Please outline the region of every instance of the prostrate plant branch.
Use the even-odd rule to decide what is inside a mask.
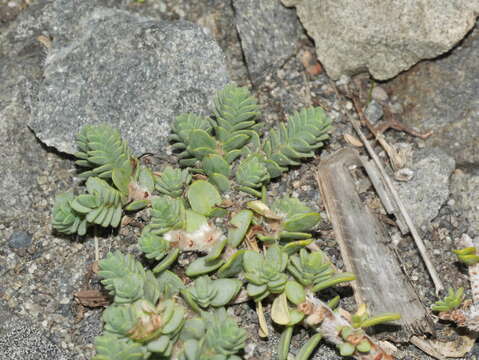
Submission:
[[[479,332],[479,257],[476,253],[477,249],[477,242],[471,239],[467,234],[463,234],[461,241],[464,248],[452,251],[457,255],[459,261],[467,265],[468,269],[472,292],[472,301],[464,301],[464,289],[460,288],[456,291],[450,288],[448,294],[444,299],[437,302],[432,306],[432,310],[439,312],[439,317],[444,320],[454,321],[457,325],[465,327],[475,333]]]
[[[340,283],[355,280],[354,273],[338,273],[321,251],[312,251],[305,248],[313,244],[312,232],[320,221],[320,215],[295,198],[284,197],[270,203],[266,197],[266,185],[303,159],[310,158],[328,137],[331,122],[321,108],[306,109],[296,113],[265,135],[260,132],[259,107],[247,89],[229,85],[215,98],[215,114],[211,117],[203,117],[192,114],[179,115],[174,122],[172,140],[184,170],[168,167],[156,173],[144,166],[132,153],[118,131],[106,125],[88,126],[82,129],[78,137],[77,165],[87,170],[80,174],[86,181],[86,193],[77,195],[68,192],[57,196],[53,212],[53,228],[62,233],[85,235],[91,227],[119,227],[124,213],[147,209],[151,216],[150,223],[143,228],[138,244],[145,256],[156,263],[150,271],[131,256],[115,251],[99,262],[99,276],[114,302],[103,312],[104,334],[96,339],[97,360],[177,359],[182,360],[238,360],[246,340],[246,333],[224,309],[242,293],[256,302],[261,328],[265,330],[263,302],[272,302],[271,315],[273,321],[286,327],[280,346],[281,360],[287,358],[293,327],[302,323],[312,327],[317,331],[298,354],[298,360],[307,360],[322,336],[338,345],[341,355],[374,360],[390,358],[360,328],[399,318],[397,313],[370,318],[365,308],[360,308],[350,324],[325,304],[316,299],[313,294]],[[232,210],[226,205],[222,193],[239,191],[262,199],[247,202],[243,209],[237,206]],[[183,252],[194,252],[198,256],[182,270],[183,279],[169,269],[178,269],[177,258]],[[330,307],[338,304],[339,296],[329,301]],[[247,239],[250,249],[242,243]]]
[[[306,302],[300,305],[307,312],[307,316],[303,322],[307,326],[314,329],[317,332],[327,341],[336,345],[345,356],[350,356],[360,360],[391,360],[395,358],[386,352],[377,344],[375,340],[368,336],[363,330],[359,329],[359,331],[349,330],[353,328],[351,324],[337,312],[333,311],[328,305],[316,297],[312,294],[307,294]],[[368,351],[360,351],[364,350],[368,349]]]

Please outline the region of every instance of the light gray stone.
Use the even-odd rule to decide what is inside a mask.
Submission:
[[[68,360],[73,359],[73,355],[61,349],[49,339],[49,335],[31,323],[28,319],[18,317],[13,314],[4,306],[0,302],[0,360],[12,360],[16,359],[29,360]]]
[[[403,112],[397,118],[410,126],[414,127],[423,132],[433,131],[433,135],[426,140],[426,145],[432,147],[439,147],[455,158],[458,164],[465,165],[479,162],[479,65],[479,25],[474,29],[462,43],[447,56],[433,61],[426,61],[419,64],[409,71],[399,76],[387,85],[389,91],[397,97],[398,102],[402,103]]]
[[[243,51],[251,80],[256,84],[261,82],[265,75],[275,70],[279,67],[289,58],[294,55],[297,49],[301,32],[301,26],[293,9],[286,9],[278,0],[234,0],[236,28],[239,34]]]
[[[41,141],[63,152],[72,153],[76,151],[74,136],[85,124],[109,123],[118,128],[137,154],[148,152],[159,152],[167,144],[171,121],[182,112],[208,113],[208,106],[215,92],[226,85],[228,80],[223,54],[213,39],[200,27],[191,23],[158,21],[135,15],[119,10],[98,8],[75,20],[79,25],[69,42],[54,42],[46,57],[44,78],[39,87],[38,98],[33,107],[33,115],[29,124]]]
[[[449,196],[449,182],[451,174],[455,167],[455,160],[439,149],[438,148],[418,150],[414,155],[411,169],[414,173],[413,178],[407,182],[395,182],[399,196],[404,203],[408,211],[416,226],[424,230],[428,229],[431,221],[436,217],[441,207],[447,200]]]
[[[453,200],[454,198],[453,208],[466,219],[469,225],[469,229],[468,233],[472,236],[479,236],[479,174],[477,171],[469,173],[457,170],[453,175],[451,179],[451,193]]]
[[[390,79],[423,59],[431,59],[448,51],[461,40],[474,25],[479,9],[479,1],[449,0],[405,0],[401,1],[391,0],[366,0],[362,1],[350,0],[282,0],[286,6],[296,6],[298,14],[304,26],[315,42],[318,57],[328,73],[333,79],[337,79],[343,74],[350,75],[369,70],[373,77],[380,80]]]
[[[14,249],[18,249],[25,248],[31,245],[32,241],[32,236],[26,232],[22,231],[17,231],[13,232],[8,241],[9,246]]]
[[[6,52],[6,37],[0,37],[0,170],[1,174],[0,179],[0,223],[7,224],[11,221],[19,222],[28,221],[29,213],[32,203],[32,193],[36,188],[36,176],[46,165],[47,160],[46,153],[27,126],[27,121],[29,117],[28,90],[33,82],[41,76],[41,62],[42,52],[39,44],[35,44],[34,39],[23,42],[21,47]]]
[[[376,100],[372,100],[368,105],[364,113],[368,120],[373,124],[377,123],[383,116],[384,114],[383,110],[382,105],[377,102]]]

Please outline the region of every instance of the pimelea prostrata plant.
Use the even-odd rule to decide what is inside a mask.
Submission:
[[[342,282],[354,280],[353,273],[337,273],[325,255],[313,247],[312,231],[320,220],[320,215],[295,198],[285,197],[269,203],[266,198],[266,185],[303,159],[310,158],[328,137],[330,122],[322,108],[305,109],[290,116],[287,123],[283,123],[263,134],[259,120],[259,107],[247,89],[229,85],[215,98],[215,112],[211,118],[191,114],[179,115],[172,125],[172,141],[183,169],[167,167],[157,174],[143,165],[133,154],[119,132],[107,125],[85,126],[77,137],[78,149],[76,164],[84,170],[80,175],[86,180],[86,193],[76,196],[68,192],[57,196],[53,212],[53,227],[62,233],[84,235],[93,226],[118,227],[125,212],[134,212],[148,207],[151,218],[138,240],[139,248],[147,258],[156,261],[151,271],[132,257],[118,252],[109,253],[99,264],[101,281],[112,297],[112,303],[103,314],[104,334],[96,339],[97,360],[175,359],[186,360],[240,360],[247,336],[224,308],[239,296],[255,302],[260,325],[260,336],[267,336],[263,303],[271,303],[271,320],[284,327],[278,351],[279,359],[286,359],[294,325],[304,325],[316,333],[302,348],[295,359],[307,360],[322,337],[338,346],[340,354],[361,359],[391,359],[362,328],[398,318],[396,313],[371,318],[363,305],[349,322],[335,310],[339,300],[338,296],[326,303],[316,298],[318,292]],[[199,256],[185,267],[184,274],[189,278],[185,281],[172,271],[180,252],[196,252]],[[224,201],[225,193],[239,191],[256,198],[241,206],[228,206]],[[220,226],[215,220],[228,219]]]

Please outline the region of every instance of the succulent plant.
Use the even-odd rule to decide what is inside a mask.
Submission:
[[[477,251],[475,247],[469,247],[461,249],[453,250],[452,250],[457,256],[459,261],[466,264],[467,265],[473,265],[479,263],[479,256],[477,255],[476,254],[476,250]]]
[[[151,198],[151,218],[149,226],[147,230],[148,231],[156,235],[161,235],[169,231],[177,229],[181,229],[185,227],[186,217],[186,211],[182,200],[173,198],[166,196],[160,196]]]
[[[288,359],[288,349],[294,326],[300,324],[313,327],[316,332],[298,353],[297,360],[306,360],[323,336],[337,344],[337,336],[342,336],[339,346],[340,354],[372,359],[384,354],[365,334],[362,328],[398,318],[396,314],[385,314],[371,318],[365,308],[360,308],[349,325],[330,308],[338,305],[338,296],[326,304],[314,296],[314,292],[354,278],[352,274],[336,274],[323,253],[305,250],[314,240],[311,233],[320,220],[320,215],[295,198],[287,197],[274,201],[269,208],[266,202],[266,186],[270,181],[301,161],[312,156],[328,137],[330,122],[321,109],[307,109],[291,115],[288,121],[270,130],[265,137],[260,131],[259,107],[247,89],[230,85],[216,95],[214,115],[210,118],[189,114],[178,116],[172,125],[173,147],[184,170],[167,167],[159,174],[142,165],[121,138],[119,132],[106,125],[84,127],[78,136],[77,164],[87,170],[80,175],[86,179],[87,193],[78,196],[68,193],[57,196],[53,212],[53,227],[63,233],[84,235],[90,225],[119,227],[123,213],[148,208],[151,218],[139,237],[139,248],[147,259],[157,261],[152,270],[148,270],[132,256],[115,251],[99,262],[101,282],[113,298],[113,302],[103,314],[104,334],[96,339],[97,360],[177,359],[182,360],[240,360],[247,335],[227,313],[223,307],[235,298],[242,299],[247,295],[255,301],[260,327],[260,337],[268,334],[262,301],[271,295],[271,319],[285,328],[280,343],[280,360]],[[247,210],[235,203],[232,190],[238,190],[263,199],[247,202]],[[173,267],[181,252],[195,252],[193,261],[186,255]],[[320,322],[329,323],[324,326],[333,330],[333,340]],[[315,312],[330,315],[319,320],[314,318]],[[184,267],[181,277],[172,271]],[[240,292],[245,281],[246,291]],[[467,249],[465,256],[472,255]]]
[[[127,338],[121,338],[111,334],[106,334],[96,338],[95,345],[97,354],[93,358],[93,360],[142,360],[147,359],[150,355],[144,346]]]
[[[400,314],[396,313],[384,313],[374,316],[370,316],[366,303],[360,304],[356,313],[352,315],[352,319],[351,323],[354,328],[365,328],[373,326],[380,324],[389,322],[400,319]]]
[[[141,299],[133,303],[127,304],[110,306],[103,314],[103,319],[105,323],[104,329],[107,334],[109,333],[121,337],[126,337],[138,343],[145,344],[148,352],[155,353],[164,357],[169,357],[172,353],[174,343],[177,339],[184,323],[186,313],[184,308],[176,303],[172,300],[168,300],[161,302],[156,306],[145,300]]]
[[[219,279],[213,280],[208,276],[201,276],[194,281],[191,287],[182,291],[182,294],[187,302],[193,301],[196,304],[202,308],[206,308],[210,306],[217,307],[222,307],[229,303],[238,293],[242,286],[242,281],[235,279]]]
[[[202,317],[188,320],[180,337],[184,343],[183,350],[179,357],[180,360],[241,360],[236,354],[244,348],[247,336],[246,331],[238,327],[235,321],[229,316],[224,308],[220,308],[213,312],[202,312]]]
[[[323,146],[323,140],[329,138],[328,132],[331,126],[331,122],[321,108],[311,108],[302,110],[290,116],[286,125],[282,123],[279,125],[279,129],[275,129],[271,130],[263,145],[263,150],[268,158],[277,164],[277,168],[301,164],[297,161],[300,159],[314,156],[314,150]]]
[[[459,307],[462,303],[464,299],[464,290],[462,287],[456,290],[449,288],[447,296],[442,300],[436,302],[431,308],[433,311],[442,312],[447,312],[455,309]]]
[[[70,202],[74,200],[74,195],[71,193],[63,193],[57,195],[55,199],[55,203],[53,208],[52,223],[53,228],[65,234],[73,234],[77,233],[81,236],[86,234],[88,224],[83,214],[77,212],[71,207]]]
[[[112,296],[114,296],[114,302],[117,304],[131,303],[142,298],[146,299],[152,303],[156,303],[160,295],[159,285],[151,271],[145,271],[142,265],[130,255],[124,255],[117,251],[107,255],[107,257],[99,262],[100,270],[98,274],[102,279],[102,283]]]
[[[80,131],[77,137],[77,145],[80,151],[74,154],[79,159],[75,163],[82,167],[91,168],[79,175],[85,178],[92,176],[97,176],[101,178],[112,178],[115,172],[122,171],[126,173],[130,176],[133,172],[137,160],[133,157],[126,141],[122,140],[120,132],[109,125],[105,124],[101,125],[84,126]]]
[[[284,291],[288,277],[284,272],[287,265],[288,255],[283,251],[279,245],[272,245],[262,254],[255,251],[249,250],[244,253],[243,258],[244,277],[248,281],[247,290],[249,296],[258,301],[266,297],[270,294],[278,294]]]
[[[179,169],[175,169],[169,166],[162,171],[161,175],[155,178],[155,188],[161,193],[167,195],[171,197],[176,198],[180,197],[183,193],[185,187],[189,184],[191,180],[191,176],[186,168],[183,170]]]
[[[256,200],[248,203],[248,207],[257,213],[263,216],[263,231],[257,234],[258,239],[265,242],[273,243],[280,240],[289,241],[295,240],[308,239],[312,237],[310,232],[319,222],[321,218],[319,213],[314,212],[297,198],[286,197],[274,201],[271,208],[263,202]]]
[[[297,254],[291,256],[287,268],[289,273],[303,286],[309,288],[314,292],[324,289],[342,282],[351,281],[355,279],[354,273],[336,273],[324,254],[320,251],[309,252],[305,249],[301,249],[298,256]]]

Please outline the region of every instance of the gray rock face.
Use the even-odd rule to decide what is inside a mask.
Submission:
[[[72,355],[65,352],[55,345],[44,332],[32,324],[28,319],[20,318],[9,312],[7,308],[0,304],[0,339],[0,360],[22,359],[25,360],[45,360],[49,359],[64,360],[74,359]]]
[[[290,56],[294,54],[298,45],[298,40],[300,35],[301,27],[294,10],[285,8],[276,0],[264,0],[260,1],[252,0],[234,0],[236,26],[241,39],[241,43],[251,80],[255,83],[259,83],[266,74],[282,65]]]
[[[454,200],[454,209],[464,216],[464,218],[469,222],[469,229],[468,233],[472,236],[479,236],[479,174],[475,173],[471,173],[471,174],[460,171],[456,171],[451,178],[451,193]]]
[[[420,60],[433,58],[448,51],[463,38],[473,26],[479,10],[479,1],[447,0],[405,0],[401,1],[389,0],[378,1],[374,0],[359,1],[351,0],[282,0],[286,6],[296,6],[298,14],[305,28],[315,41],[318,57],[329,75],[334,79],[338,79],[342,74],[350,75],[368,70],[376,79],[386,80],[409,68]]]
[[[0,170],[1,174],[0,179],[0,223],[7,223],[13,220],[20,222],[30,215],[26,210],[31,208],[32,200],[32,193],[36,188],[36,175],[46,166],[46,153],[27,126],[27,120],[29,116],[29,109],[27,92],[33,82],[41,76],[41,60],[42,52],[39,44],[35,44],[34,38],[22,42],[21,46],[18,44],[14,45],[6,38],[17,34],[8,31],[4,37],[0,37]]]
[[[446,57],[430,62],[422,62],[409,71],[399,76],[389,84],[389,88],[403,105],[402,121],[423,131],[433,130],[433,135],[425,142],[429,146],[439,147],[455,158],[458,164],[479,163],[479,97],[479,25],[474,29],[459,47]]]
[[[178,115],[184,112],[208,113],[208,105],[215,92],[223,87],[228,81],[223,54],[215,42],[198,26],[185,22],[161,22],[116,10],[99,8],[79,18],[77,31],[70,42],[54,42],[46,57],[44,79],[40,85],[38,99],[34,105],[30,126],[44,143],[63,152],[72,153],[76,151],[74,137],[83,125],[107,122],[120,129],[136,153],[157,152],[166,144],[170,128],[169,123]]]
[[[409,213],[416,225],[424,230],[428,228],[430,221],[436,217],[441,207],[449,197],[449,179],[455,167],[455,160],[439,149],[434,148],[419,151],[414,154],[413,164],[411,168],[414,172],[413,178],[407,182],[396,182],[397,190]]]

